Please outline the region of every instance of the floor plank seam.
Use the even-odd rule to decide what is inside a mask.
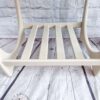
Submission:
[[[86,88],[89,89],[90,92],[90,94],[92,98],[92,100],[96,100],[96,97],[92,87],[92,88],[91,83],[90,83],[91,81],[89,80],[88,73],[87,73],[87,70],[85,69],[85,66],[82,66],[82,69],[85,77],[86,83],[88,87]],[[22,69],[20,69],[20,72],[18,73],[12,82],[10,83],[9,87],[6,89],[6,92],[3,94],[3,96],[0,98],[0,100],[4,100],[7,94],[7,95],[10,90],[13,86],[16,81],[26,66],[23,66]],[[33,50],[32,55],[34,55],[35,52],[39,46],[41,45],[41,41],[39,41],[39,43],[37,45],[34,50]],[[92,40],[90,40],[91,43],[93,43],[94,46],[98,47],[98,45],[95,43],[95,41]],[[50,87],[50,83],[48,87],[48,92]],[[3,45],[4,48],[8,43],[6,43],[6,45]],[[74,94],[76,96],[75,92]],[[13,39],[12,41],[14,41]],[[21,70],[23,70],[21,71]],[[11,42],[11,41],[10,41]],[[55,53],[55,52],[54,52]],[[92,70],[91,70],[92,71]],[[73,86],[74,87],[74,86]],[[89,92],[88,92],[89,93]],[[76,100],[76,99],[75,100]]]
[[[68,70],[70,74],[72,84],[73,92],[75,100],[76,100],[75,91],[73,83],[72,77],[70,69],[71,66],[69,66]]]
[[[82,68],[85,78],[88,88],[90,92],[91,96],[93,100],[97,100],[96,99],[91,86],[88,78],[87,75],[86,71],[84,66],[82,66]],[[85,58],[87,58],[85,54],[84,55],[84,50],[82,50],[83,53]],[[92,40],[90,38],[89,40],[92,42]],[[79,38],[79,42],[82,43],[80,40]],[[94,76],[93,72],[92,73]],[[94,44],[94,43],[93,42],[93,44]],[[81,45],[80,44],[80,46],[81,46]],[[92,71],[92,70],[91,69],[91,71]]]
[[[21,70],[19,72],[15,78],[9,86],[3,95],[0,100],[4,100],[4,99],[9,91],[16,81],[19,76],[24,69],[25,67],[24,65]]]
[[[4,100],[4,98],[5,98],[7,94],[10,90],[20,75],[22,71],[23,71],[26,66],[23,66],[19,72],[14,79],[6,90],[2,97],[1,96],[0,100]],[[31,56],[33,55],[39,46],[40,46],[41,42],[39,42],[39,43],[34,50]]]
[[[93,92],[89,81],[84,67],[83,65],[82,68],[85,78],[86,82],[90,92],[91,96],[93,100],[97,100],[96,99]]]

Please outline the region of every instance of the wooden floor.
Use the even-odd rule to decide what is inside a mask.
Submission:
[[[98,74],[95,78],[92,71],[89,67],[81,66],[83,67],[77,66],[78,67],[69,66],[58,68],[51,67],[43,68],[45,67],[40,68],[36,68],[25,66],[19,66],[21,67],[16,67],[12,76],[13,77],[8,77],[2,73],[1,69],[0,72],[0,100],[98,100],[96,99],[97,95],[97,91],[99,96],[100,94],[100,77]],[[4,49],[5,51],[10,52],[14,49],[16,43],[16,39],[0,39],[0,48]],[[70,41],[68,40],[70,39],[64,39],[64,44],[66,52],[66,58],[74,58],[74,56]],[[56,52],[55,39],[50,39],[49,42],[49,58],[56,58]],[[33,52],[31,57],[36,59],[38,56],[40,48],[41,40],[42,39],[36,39],[35,41],[35,45],[33,49]],[[90,42],[92,46],[95,49],[99,49],[100,51],[100,39],[96,38],[94,39],[90,39]],[[87,56],[86,50],[82,44],[80,42],[80,45],[84,53],[84,56]],[[24,44],[20,51],[20,55],[17,57],[20,57],[25,44]]]

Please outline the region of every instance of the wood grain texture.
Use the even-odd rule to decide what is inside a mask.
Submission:
[[[95,75],[95,80],[94,84],[96,89],[96,93],[98,98],[98,100],[100,99],[100,84],[99,86],[100,80],[100,75],[99,73],[96,77]],[[98,51],[99,50],[100,52],[100,39],[99,38],[95,38],[90,40],[91,44],[94,48],[95,49]]]
[[[43,67],[50,66],[51,69],[53,65],[54,66],[56,66],[58,67],[59,68],[54,68],[60,71],[61,75],[64,74],[62,70],[64,67],[65,66],[69,65],[67,70],[68,70],[70,78],[73,96],[73,99],[82,99],[84,96],[84,100],[86,100],[88,97],[88,100],[92,100],[91,99],[95,100],[95,97],[92,89],[88,81],[88,79],[84,66],[80,67],[82,69],[78,71],[83,73],[79,73],[74,72],[75,68],[74,66],[77,65],[76,67],[78,67],[78,65],[100,65],[100,52],[95,52],[90,44],[87,33],[87,27],[88,7],[88,0],[85,0],[85,4],[84,9],[83,18],[82,22],[70,23],[65,24],[59,23],[46,23],[42,25],[38,24],[41,28],[42,27],[44,26],[44,30],[42,39],[41,43],[41,47],[37,46],[33,49],[33,53],[32,54],[34,54],[36,50],[38,50],[37,53],[40,52],[39,56],[39,60],[29,60],[31,61],[25,60],[12,60],[18,55],[16,55],[18,50],[22,43],[25,37],[24,36],[23,32],[26,28],[28,29],[32,28],[33,24],[32,25],[28,24],[27,25],[23,23],[23,19],[21,13],[20,5],[20,1],[18,0],[15,1],[16,5],[16,8],[19,25],[19,33],[17,45],[14,50],[11,56],[10,56],[1,50],[1,56],[0,63],[1,67],[7,75],[11,75],[13,71],[10,66],[16,65],[17,66],[22,66],[19,72],[15,76],[14,81],[8,81],[11,82],[1,99],[16,99],[16,98],[20,99],[20,95],[21,95],[25,96],[26,98],[35,99],[54,99],[60,100],[65,97],[63,95],[65,92],[65,88],[63,87],[64,88],[60,87],[61,84],[57,83],[58,87],[57,87],[53,84],[54,85],[50,85],[51,80],[53,71],[49,73],[46,68]],[[42,74],[39,70],[39,76],[37,81],[35,77],[35,82],[33,77],[38,76],[38,75],[33,76],[33,74],[32,73],[32,77],[29,81],[27,79],[27,82],[29,82],[27,86],[22,89],[21,93],[16,96],[17,92],[13,95],[15,97],[12,97],[9,95],[14,93],[13,91],[18,89],[19,92],[18,83],[21,88],[23,87],[20,85],[24,84],[24,87],[26,82],[22,83],[23,81],[20,80],[21,75],[24,70],[27,67],[22,65],[33,66],[42,66]],[[49,30],[49,26],[52,27],[57,26],[56,29],[56,37],[57,35],[56,42],[57,44],[56,49],[57,53],[57,58],[63,60],[48,60],[48,52]],[[56,25],[61,25],[61,27],[63,27],[67,26],[70,38],[74,53],[70,52],[66,52],[67,55],[75,55],[73,59],[67,60],[62,59],[63,58],[65,58],[64,51],[64,47],[62,39],[62,35],[57,34],[57,32],[61,33],[61,28]],[[81,39],[87,49],[91,59],[82,59],[84,58],[80,47],[78,43],[77,38],[73,29],[74,28],[80,28],[82,29],[81,34]],[[25,50],[22,56],[22,58],[29,59],[31,55],[32,47],[33,47],[35,39],[34,35],[36,36],[36,34],[31,34],[30,33],[29,39],[25,48]],[[100,72],[100,68],[99,68],[95,66],[95,67],[92,68],[94,72],[96,74]],[[36,86],[30,84],[30,80],[31,80],[32,83],[32,79],[34,81],[35,85]],[[62,79],[62,77],[60,80],[65,87],[66,87],[65,81],[64,83]],[[99,96],[98,88],[96,89],[97,93],[95,93]],[[77,83],[77,79],[82,83],[80,84]],[[7,52],[11,51],[12,49],[11,47]],[[82,94],[84,90],[86,94]],[[94,46],[92,47],[96,49],[96,46]],[[75,76],[78,74],[79,74],[79,77]],[[12,43],[10,44],[9,42],[10,45],[6,45],[8,46],[12,45]],[[57,79],[57,82],[59,82],[59,79]],[[76,60],[72,60],[75,58],[76,58]],[[82,85],[83,81],[84,79],[84,85],[83,83]],[[28,88],[26,87],[29,87],[29,90],[27,90]],[[27,75],[27,73],[25,72],[26,74],[23,75]],[[16,82],[18,82],[17,86],[16,83]],[[51,94],[51,93],[53,93],[52,97]],[[36,27],[35,30],[32,31],[36,31]],[[55,9],[56,8],[52,9],[55,10]],[[35,15],[34,13],[33,17]],[[60,45],[60,46],[57,45],[61,44]],[[51,75],[50,76],[50,77],[47,76]],[[60,89],[59,90],[59,91],[56,90]],[[37,56],[38,54],[36,54],[36,55]],[[59,67],[58,66],[62,66],[60,67]],[[28,71],[28,66],[27,69]],[[26,79],[28,76],[25,78]],[[81,80],[80,78],[81,75]],[[83,86],[84,88],[81,87]],[[50,93],[49,95],[47,94]],[[33,42],[32,40],[33,38]],[[61,49],[60,47],[61,45]],[[27,52],[28,50],[28,54]],[[25,55],[26,53],[26,57]],[[42,87],[41,85],[42,83]],[[50,89],[51,87],[51,91]]]
[[[15,0],[17,16],[18,21],[19,25],[19,32],[18,41],[16,46],[14,50],[11,54],[11,56],[10,56],[1,50],[0,54],[1,53],[2,54],[1,57],[2,60],[1,65],[2,70],[9,76],[11,76],[13,72],[14,67],[9,67],[12,66],[22,66],[24,65],[29,66],[33,65],[34,66],[39,66],[43,65],[45,66],[52,65],[57,66],[64,65],[62,66],[71,65],[91,65],[96,66],[100,65],[100,61],[99,60],[100,56],[100,52],[95,52],[92,48],[89,42],[87,32],[87,26],[88,8],[88,0],[85,0],[85,2],[83,14],[83,18],[82,22],[64,23],[43,23],[25,24],[23,21],[23,19],[21,11],[20,2],[19,0]],[[44,29],[41,46],[39,60],[27,60],[23,59],[20,60],[16,59],[17,53],[18,55],[18,50],[22,43],[25,39],[25,37],[24,33],[25,29],[30,29],[34,26],[33,25],[39,26],[39,28],[41,28],[43,27]],[[75,56],[78,59],[76,60],[64,60],[65,57],[64,52],[64,48],[62,39],[62,35],[57,33],[57,32],[59,33],[60,32],[61,33],[61,28],[67,26],[69,34],[70,39],[71,41]],[[57,54],[57,59],[55,60],[48,60],[48,44],[49,32],[49,28],[54,27],[56,26],[56,31]],[[89,54],[91,59],[82,60],[84,58],[78,42],[74,31],[73,28],[81,28],[81,37],[80,35],[81,40],[84,44],[88,50]],[[34,35],[30,34],[28,42],[28,44],[32,43],[31,44],[30,46],[28,45],[26,45],[25,50],[22,56],[22,59],[25,55],[25,58],[29,58],[31,53],[32,47],[33,47],[32,42],[34,43]],[[95,74],[99,73],[99,72],[97,67],[93,67],[93,69]],[[6,65],[9,66],[7,69]],[[56,60],[58,59],[63,59],[61,60]],[[28,52],[27,54],[25,53]],[[33,41],[31,40],[33,39]],[[36,29],[35,30],[36,32]],[[33,35],[33,38],[32,37]],[[10,59],[7,59],[8,58]],[[17,60],[14,60],[15,59]]]
[[[22,68],[22,66],[19,67],[15,69],[13,74],[12,77],[7,77],[7,76],[4,76],[4,74],[2,74],[2,71],[0,75],[0,84],[2,84],[0,85],[1,86],[1,89],[0,89],[0,99],[3,95],[6,90],[8,89],[11,83],[13,82],[13,81],[16,77]],[[14,47],[14,46],[16,42],[16,40],[13,40],[13,42],[11,42],[8,44],[8,41],[7,44],[2,48],[8,52],[11,52]],[[19,55],[18,55],[18,58],[20,58],[23,50],[23,48],[20,51]],[[36,44],[34,44],[33,52],[34,50],[37,46]],[[12,40],[11,38],[10,40]],[[39,44],[37,43],[37,44]],[[5,39],[6,40],[6,39]],[[4,76],[4,77],[3,76]]]
[[[7,85],[10,84],[8,81],[10,80],[11,82],[12,80],[10,78],[7,77],[6,76],[4,77],[4,75],[0,69],[0,80],[2,80],[0,81],[0,87],[2,88],[0,89],[0,98],[3,94],[5,90],[7,89]],[[10,39],[11,42],[9,43],[9,41],[7,41],[6,38],[5,41],[4,40],[2,42],[0,42],[2,44],[2,42],[5,42],[6,43],[3,47],[0,47],[8,52],[11,52],[12,49],[14,48],[14,45],[16,41],[11,39]],[[13,77],[15,77],[13,73]],[[11,40],[12,40],[12,41]],[[6,41],[6,42],[5,41]]]
[[[98,93],[100,93],[99,87],[100,88],[99,85],[97,83],[100,83],[96,81],[99,80],[100,78],[98,75],[97,76],[94,76],[94,74],[93,74],[93,70],[91,69],[91,66],[89,66],[87,67],[87,66],[85,66],[86,76],[88,78],[88,86],[89,86],[90,92],[91,90],[93,91],[91,92],[92,96],[94,99],[100,100],[98,98],[100,98],[99,96]],[[98,43],[99,41],[98,41],[98,38],[95,39],[92,38],[92,39],[90,39],[90,43],[91,45],[95,50],[98,51],[98,48],[100,44]],[[86,58],[89,58],[89,56],[88,56],[88,52],[84,46],[84,45],[82,45],[82,43],[80,43],[83,53]],[[94,43],[93,41],[95,41]],[[96,80],[96,78],[98,79]],[[97,41],[94,40],[97,40]],[[97,41],[98,41],[98,42]],[[97,77],[98,77],[98,78]],[[93,92],[93,93],[92,93]]]
[[[88,88],[84,74],[82,68],[80,66],[76,66],[76,69],[74,66],[70,66],[69,69],[68,69],[72,84],[73,89],[74,97],[75,100],[81,100],[79,99],[87,100],[87,96],[88,98],[88,99],[92,100],[92,98],[90,92]],[[65,55],[68,55],[69,54],[71,58],[75,58],[74,52],[72,47],[70,45],[71,45],[71,41],[70,41],[69,48],[70,48],[67,54]],[[69,42],[65,42],[63,43],[67,43]],[[85,92],[85,93],[82,92],[86,91]]]
[[[5,97],[4,100],[8,100],[21,98],[21,96],[30,100],[48,100],[67,100],[65,99],[72,100],[93,100],[91,95],[87,84],[86,81],[82,68],[77,66],[77,67],[69,66],[65,68],[62,67],[64,66],[57,68],[53,68],[53,66],[51,67],[46,68],[44,67],[40,68],[26,67],[24,69],[21,73],[19,77],[18,77],[16,81],[11,88]],[[66,57],[69,58],[74,58],[73,50],[70,44],[72,43],[67,39],[64,39],[64,46],[66,49]],[[56,53],[55,40],[51,39],[50,41],[49,39],[49,49],[50,53],[49,57],[52,58],[54,57],[55,59]],[[33,47],[33,51],[34,51],[32,58],[38,58],[40,49],[40,47],[39,45],[35,52]],[[40,39],[39,41],[38,39],[36,42],[35,40],[35,45],[37,45],[41,43]],[[14,74],[8,81],[8,84],[14,78]],[[91,85],[94,81],[94,76],[93,79],[91,77]],[[8,85],[6,82],[5,87],[9,86]],[[4,92],[6,89],[7,88],[4,88]],[[88,69],[87,69],[87,70],[91,71]],[[93,90],[95,93],[94,89]],[[26,76],[27,74],[27,78]],[[3,75],[2,77],[4,77]],[[2,82],[2,79],[1,80]]]

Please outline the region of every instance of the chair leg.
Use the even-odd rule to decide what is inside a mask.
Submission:
[[[5,74],[8,76],[12,76],[14,68],[14,66],[10,66],[6,65],[1,62],[0,65],[0,66],[4,73]]]
[[[16,46],[14,50],[12,52],[10,56],[10,59],[15,58],[18,56],[19,49],[21,45],[25,42],[25,38],[24,29],[21,29],[19,32],[19,34]]]
[[[3,71],[6,75],[10,76],[14,73],[13,72],[15,66],[10,66],[3,63],[1,62],[5,59],[16,59],[17,55],[18,56],[20,45],[21,47],[22,43],[26,42],[25,41],[24,29],[20,30],[18,38],[16,47],[15,48],[12,52],[13,53],[7,53],[1,49],[0,50],[0,66]]]
[[[94,50],[90,47],[89,43],[87,43],[85,39],[84,34],[81,34],[80,39],[86,47],[88,51],[90,58],[92,58],[99,59],[100,57],[100,52],[98,52],[92,51]],[[100,74],[100,66],[93,66],[92,69],[95,76],[99,74]]]

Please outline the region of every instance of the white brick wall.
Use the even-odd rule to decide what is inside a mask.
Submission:
[[[20,0],[21,2],[23,15],[26,22],[32,21],[30,20],[30,16],[32,16],[33,21],[36,22],[65,22],[80,21],[82,17],[83,6],[84,0]],[[9,37],[7,36],[13,37],[17,36],[18,29],[17,27],[16,12],[15,7],[14,0],[0,0],[0,37]],[[89,10],[88,27],[88,33],[90,37],[99,36],[100,38],[100,29],[99,31],[100,23],[100,0],[89,0]],[[29,6],[31,3],[31,10]],[[31,1],[31,2],[29,5],[29,1]],[[31,13],[31,14],[29,13],[30,11]]]

